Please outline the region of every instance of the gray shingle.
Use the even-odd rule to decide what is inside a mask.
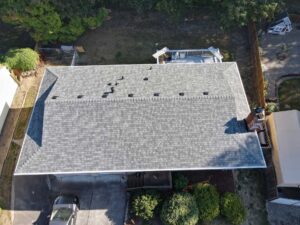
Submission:
[[[256,167],[264,167],[265,163],[256,133],[247,132],[242,119],[248,115],[249,108],[237,67],[235,63],[221,63],[223,64],[163,65],[125,65],[103,66],[59,67],[48,68],[42,83],[38,101],[37,101],[15,174],[52,173],[78,172],[89,171],[93,172],[102,171],[141,171],[145,170],[216,169]],[[153,96],[154,93],[160,93],[159,97]],[[101,98],[105,92],[107,97]],[[185,96],[179,96],[182,91]],[[208,91],[208,96],[202,93]],[[111,87],[115,87],[111,94]],[[132,98],[127,94],[133,94]],[[82,94],[82,98],[76,97]],[[51,98],[58,95],[56,99]]]

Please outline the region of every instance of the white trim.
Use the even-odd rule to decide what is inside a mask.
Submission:
[[[266,165],[262,166],[261,165],[257,165],[255,166],[247,166],[227,167],[203,167],[195,168],[197,167],[191,168],[176,168],[156,169],[141,169],[121,170],[109,170],[89,171],[84,171],[64,172],[51,172],[23,173],[17,173],[13,174],[16,176],[25,175],[44,175],[73,174],[89,174],[98,173],[109,174],[120,173],[139,172],[147,172],[166,171],[185,171],[204,170],[225,170],[244,169],[253,169],[266,168]]]

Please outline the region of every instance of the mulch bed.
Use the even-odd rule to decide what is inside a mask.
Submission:
[[[235,190],[233,175],[231,170],[202,170],[200,171],[185,171],[179,172],[183,175],[187,177],[190,183],[190,185],[195,184],[199,182],[208,182],[216,186],[220,193],[230,192],[234,192]]]

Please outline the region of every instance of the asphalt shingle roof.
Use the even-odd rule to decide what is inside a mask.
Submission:
[[[98,66],[60,67],[49,67],[45,74],[16,169],[15,174],[69,173],[84,172],[104,172],[162,170],[249,168],[264,167],[265,163],[256,133],[246,131],[243,120],[250,112],[249,108],[236,63],[220,63],[222,64],[160,65],[120,65]]]

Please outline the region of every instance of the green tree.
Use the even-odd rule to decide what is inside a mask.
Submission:
[[[199,183],[194,187],[194,191],[193,193],[198,207],[199,213],[199,219],[202,221],[207,221],[207,222],[211,221],[215,218],[220,214],[219,205],[219,194],[217,190],[213,185],[206,183]]]
[[[160,201],[160,199],[159,195],[155,193],[150,192],[148,193],[142,193],[135,196],[134,197],[132,203],[133,213],[134,211],[135,216],[142,218],[144,220],[148,220],[153,218],[154,216],[154,212]]]
[[[281,9],[282,4],[282,0],[221,0],[213,0],[215,4],[214,4],[213,8],[215,6],[219,16],[224,27],[228,27],[236,25],[241,26],[247,25],[247,23],[251,21],[258,22],[264,20],[273,18],[275,13]]]
[[[175,193],[170,199],[165,201],[163,204],[160,216],[163,223],[163,224],[168,225],[193,225],[197,224],[198,220],[198,211],[196,202],[192,195],[188,193]]]
[[[3,20],[8,23],[13,24],[25,29],[32,37],[37,43],[42,42],[47,42],[55,40],[58,38],[58,35],[62,25],[59,14],[57,13],[52,5],[46,1],[45,2],[41,2],[28,4],[21,10],[10,10],[7,14],[3,16]]]
[[[69,23],[64,24],[64,25],[59,33],[59,35],[58,40],[62,42],[71,42],[75,41],[78,37],[84,33],[85,29],[85,28],[82,22],[82,19],[78,17],[73,17],[69,22]]]
[[[240,199],[236,194],[232,193],[226,193],[221,199],[221,214],[226,218],[228,222],[234,225],[238,225],[242,224],[245,220],[246,216],[246,212],[245,208],[242,203]]]
[[[11,69],[16,69],[21,71],[24,72],[35,69],[37,65],[39,60],[39,56],[38,53],[33,50],[29,48],[23,48],[19,49],[12,49],[7,52],[4,58],[5,64]]]

